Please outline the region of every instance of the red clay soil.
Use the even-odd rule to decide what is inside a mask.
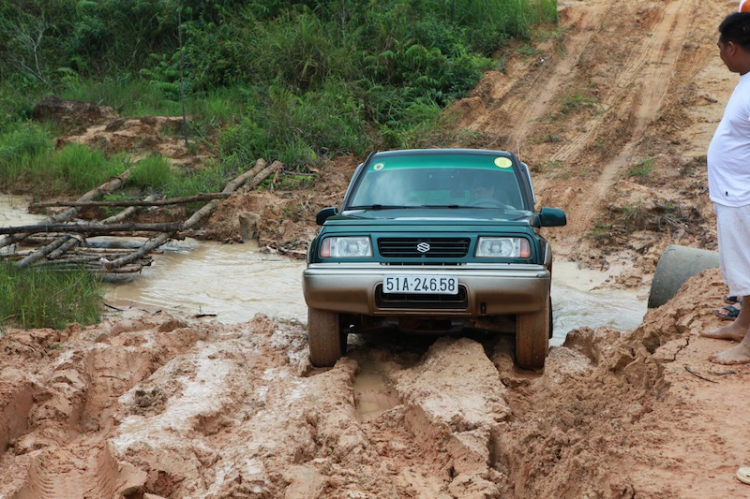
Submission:
[[[750,415],[746,409],[750,367],[712,365],[707,357],[731,346],[731,342],[701,338],[698,333],[722,324],[712,313],[727,291],[716,268],[690,279],[674,299],[647,314],[640,327],[623,333],[606,328],[581,328],[570,332],[563,346],[552,347],[545,370],[534,373],[513,368],[511,338],[480,336],[433,338],[373,337],[351,338],[349,354],[332,369],[311,368],[304,326],[257,316],[251,322],[233,325],[167,313],[131,310],[84,329],[73,325],[64,331],[7,329],[0,338],[0,498],[501,498],[675,498],[750,497],[750,487],[735,479],[737,467],[750,465]],[[561,28],[535,35],[533,48],[513,47],[505,53],[505,71],[489,73],[470,96],[451,107],[461,145],[515,150],[532,168],[539,204],[566,209],[569,226],[548,231],[558,257],[615,275],[611,285],[647,290],[660,254],[670,243],[716,250],[714,215],[706,190],[705,150],[737,78],[722,66],[715,44],[719,20],[736,8],[736,1],[615,2],[566,0],[560,3]],[[341,158],[318,171],[315,189],[282,190],[279,178],[274,189],[235,196],[223,203],[197,235],[232,242],[255,237],[262,248],[300,258],[316,229],[311,222],[317,209],[338,204],[358,158]],[[117,120],[107,118],[61,139],[116,148],[117,139],[130,148],[166,151],[162,119]],[[172,151],[177,164],[195,167],[203,159]]]

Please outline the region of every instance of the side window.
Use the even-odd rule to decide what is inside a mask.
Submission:
[[[529,168],[527,164],[522,162],[521,163],[521,164],[523,168],[523,172],[525,175],[531,192],[532,198],[532,205],[531,209],[533,209],[536,204],[535,194]]]

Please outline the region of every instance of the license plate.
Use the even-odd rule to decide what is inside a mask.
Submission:
[[[444,276],[419,276],[397,275],[384,277],[383,288],[384,293],[406,293],[429,294],[450,294],[454,295],[458,293],[458,280],[456,277]]]

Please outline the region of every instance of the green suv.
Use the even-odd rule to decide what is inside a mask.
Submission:
[[[515,334],[516,364],[524,368],[543,368],[552,331],[552,313],[550,293],[552,250],[549,242],[540,235],[539,228],[566,225],[566,216],[561,209],[543,208],[535,212],[535,199],[528,167],[510,152],[467,149],[431,149],[376,152],[357,168],[340,208],[324,208],[315,219],[322,228],[310,245],[302,284],[307,307],[310,359],[315,367],[332,366],[346,351],[348,333],[371,333],[384,328],[412,332],[452,333],[468,328]]]

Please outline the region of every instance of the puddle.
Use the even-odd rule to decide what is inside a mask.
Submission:
[[[625,289],[598,289],[610,276],[606,273],[594,270],[580,269],[576,263],[555,261],[553,270],[552,293],[554,324],[554,334],[549,344],[557,346],[561,345],[569,331],[584,326],[592,327],[607,326],[620,331],[632,330],[638,327],[647,311],[647,297],[641,297],[637,291]]]
[[[216,319],[224,323],[236,323],[249,321],[258,313],[263,313],[273,318],[306,322],[307,309],[302,292],[302,272],[305,266],[304,262],[258,252],[256,246],[250,243],[227,245],[213,242],[188,240],[169,245],[164,253],[154,255],[153,264],[142,271],[142,275],[130,283],[108,286],[106,298],[120,304],[129,302],[175,309],[194,314],[215,314]]]
[[[145,269],[139,277],[129,283],[107,286],[106,301],[117,306],[142,305],[180,310],[192,314],[215,314],[217,320],[226,323],[248,322],[259,312],[276,319],[306,322],[307,311],[301,288],[304,261],[260,253],[254,244],[225,244],[187,239],[170,243],[162,248],[163,252],[155,254],[152,266]],[[551,345],[560,345],[569,331],[582,326],[595,327],[608,326],[621,331],[635,329],[641,322],[647,310],[647,298],[638,296],[637,291],[618,289],[597,289],[611,276],[601,271],[581,269],[575,263],[555,261],[552,295],[555,324]],[[0,223],[4,226],[31,224],[40,221],[43,216],[27,214],[25,207],[29,201],[19,197],[0,195]]]
[[[28,212],[27,208],[32,199],[19,196],[0,194],[0,226],[5,227],[13,227],[36,224],[43,220],[44,216],[32,214]],[[25,248],[22,244],[16,243],[0,248],[0,254],[12,254]],[[0,235],[0,239],[6,238],[6,235]]]
[[[385,378],[374,370],[374,363],[362,362],[360,365],[360,370],[354,378],[353,385],[355,404],[361,421],[371,421],[375,419],[384,412],[394,407],[400,403],[399,399],[391,389],[387,386]]]
[[[27,209],[32,199],[19,196],[0,194],[0,226],[5,227],[12,227],[35,224],[44,219],[45,217],[40,215],[30,214]]]

